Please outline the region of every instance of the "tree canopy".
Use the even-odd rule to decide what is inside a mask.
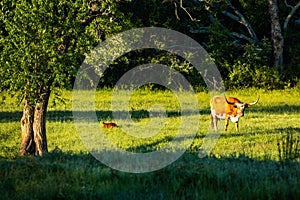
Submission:
[[[1,88],[13,94],[22,90],[22,95],[26,94],[28,98],[32,98],[36,100],[41,88],[45,86],[51,86],[51,89],[60,88],[71,88],[71,81],[77,71],[78,67],[84,59],[84,55],[100,41],[109,35],[118,32],[122,30],[121,21],[109,21],[114,17],[124,17],[114,14],[116,6],[104,0],[98,8],[93,8],[94,4],[88,1],[82,0],[67,1],[57,0],[33,0],[27,1],[9,0],[5,0],[0,3],[2,8],[0,21],[1,29],[1,41],[0,45],[1,51],[1,65],[0,72],[2,81]],[[98,17],[94,21],[95,16]]]

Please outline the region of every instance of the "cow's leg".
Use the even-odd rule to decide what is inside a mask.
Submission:
[[[215,115],[214,119],[214,123],[215,131],[217,131],[217,127],[218,121],[219,120]]]
[[[237,133],[239,131],[238,122],[235,122],[235,126]]]
[[[210,123],[211,129],[212,129],[216,128],[214,126],[214,118],[212,114],[210,116]]]
[[[224,131],[227,131],[227,129],[229,122],[229,117],[227,115],[225,118]]]
[[[218,118],[215,116],[211,114],[211,120],[210,118],[211,122],[210,120],[211,126],[211,128],[215,130],[216,132],[217,130],[217,124]]]

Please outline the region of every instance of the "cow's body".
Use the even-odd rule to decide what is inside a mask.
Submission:
[[[224,130],[226,131],[228,126],[229,120],[230,120],[235,123],[236,131],[238,131],[238,122],[240,117],[244,116],[244,112],[245,108],[249,108],[250,106],[255,104],[258,102],[259,98],[254,102],[252,103],[244,103],[242,102],[238,99],[233,97],[229,97],[228,99],[224,96],[216,96],[211,99],[210,105],[211,107],[211,125],[216,131],[217,129],[217,124],[218,120],[223,119],[225,120]]]

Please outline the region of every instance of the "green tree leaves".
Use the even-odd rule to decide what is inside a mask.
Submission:
[[[0,12],[0,29],[1,33],[0,46],[1,51],[0,60],[1,67],[0,72],[1,80],[6,80],[1,83],[0,91],[4,90],[11,93],[20,91],[22,93],[35,100],[39,94],[41,88],[45,86],[51,86],[52,89],[57,88],[71,88],[71,81],[84,58],[84,55],[101,40],[112,34],[116,33],[129,26],[127,19],[124,14],[118,11],[118,2],[106,1],[70,0],[71,1],[57,0],[26,0],[28,1],[15,0],[11,1],[5,0],[0,3],[2,8]]]

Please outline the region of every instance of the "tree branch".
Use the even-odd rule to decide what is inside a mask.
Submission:
[[[249,42],[257,43],[258,41],[257,37],[254,31],[251,26],[240,12],[229,2],[228,1],[228,6],[233,10],[235,14],[233,14],[227,11],[222,11],[222,13],[233,20],[238,22],[245,26],[250,34],[251,38],[241,33],[234,32],[230,32],[229,35],[234,41],[242,45],[241,39],[242,40]],[[209,34],[212,32],[209,27],[202,27],[198,29],[194,29],[191,27],[189,27],[191,33],[202,34]],[[228,30],[228,28],[227,28],[210,14],[209,19],[212,24],[215,24],[221,28],[224,29]],[[180,5],[183,10],[182,1],[182,0],[180,1],[181,5]],[[192,1],[195,3],[195,2],[199,4],[200,3],[196,0]],[[206,7],[206,10],[209,10],[209,7]],[[204,1],[208,4],[209,2]],[[193,19],[192,17],[189,18]]]
[[[287,0],[285,0],[285,5],[290,8],[293,9],[293,5],[292,7],[290,4],[288,4]]]
[[[300,0],[294,7],[288,4],[287,1],[288,0],[285,0],[285,3],[287,7],[291,8],[291,10],[287,17],[286,17],[283,28],[285,32],[287,29],[287,27],[290,20],[293,15],[294,15],[296,11],[300,6]]]
[[[180,0],[180,4],[181,10],[182,8],[193,22],[195,20],[186,9],[187,8],[183,7],[183,5],[182,0]]]
[[[243,34],[235,32],[231,32],[230,34],[231,36],[245,40],[249,42],[254,42],[252,38],[248,37]]]
[[[182,0],[180,0],[179,4],[180,2],[180,8],[185,11],[185,12],[189,17],[192,21],[196,21],[195,20],[183,5]],[[175,15],[178,20],[180,20],[180,19],[177,12],[177,4],[174,0],[175,10]]]
[[[231,13],[226,11],[222,11],[222,13],[235,21],[236,21],[241,24],[245,26],[249,33],[253,41],[256,43],[258,42],[258,40],[255,32],[248,21],[245,18],[231,3],[232,2],[228,1],[227,5],[233,10],[236,15],[235,15]]]
[[[235,21],[238,21],[240,24],[241,22],[239,17],[227,11],[222,11],[222,15],[223,14],[232,19]]]
[[[179,18],[177,10],[178,10],[176,2],[174,2],[175,10],[175,15],[178,21],[179,20],[181,19]]]
[[[194,29],[191,27],[190,26],[190,31],[191,33],[202,34],[206,34],[211,33],[210,29],[208,27],[204,27],[199,29]]]

